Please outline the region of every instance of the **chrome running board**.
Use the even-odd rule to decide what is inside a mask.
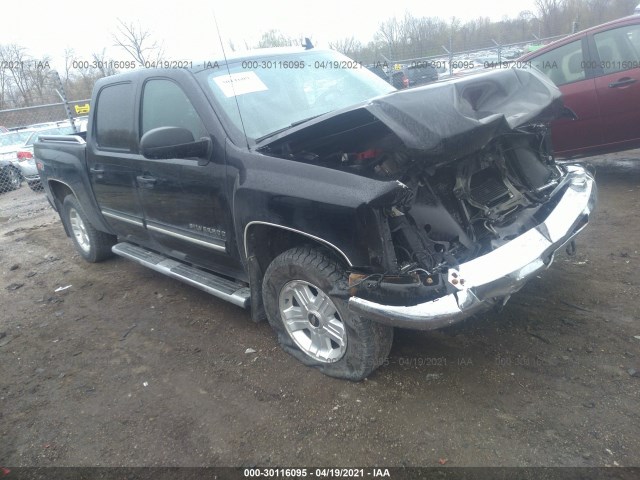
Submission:
[[[212,295],[244,308],[248,308],[250,301],[250,289],[246,284],[235,282],[212,273],[207,272],[130,243],[123,242],[112,246],[113,253],[136,262],[155,271],[176,279],[202,290]]]

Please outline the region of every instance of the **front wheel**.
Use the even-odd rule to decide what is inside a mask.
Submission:
[[[73,195],[69,195],[64,199],[62,212],[63,220],[66,224],[70,233],[76,249],[84,259],[92,263],[99,262],[113,255],[111,248],[116,242],[116,237],[107,233],[95,229],[88,220],[84,212],[77,199]]]
[[[355,315],[348,310],[346,300],[335,293],[346,291],[347,277],[341,265],[322,251],[311,248],[300,247],[289,250],[275,258],[266,270],[263,283],[263,300],[268,319],[283,349],[305,364],[317,368],[329,376],[357,381],[365,378],[387,359],[393,340],[393,329]]]

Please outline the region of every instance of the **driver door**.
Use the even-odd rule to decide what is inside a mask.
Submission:
[[[229,255],[227,234],[231,232],[230,223],[231,215],[226,196],[224,152],[207,129],[200,115],[194,107],[194,103],[174,79],[166,77],[153,77],[142,85],[140,113],[140,137],[150,130],[161,127],[180,127],[189,130],[196,141],[206,137],[213,139],[214,147],[208,158],[188,158],[148,159],[143,157],[140,161],[136,181],[148,231],[154,242],[156,249],[172,257],[228,275],[237,275],[240,265]]]

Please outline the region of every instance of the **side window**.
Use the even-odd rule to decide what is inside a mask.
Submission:
[[[95,124],[97,146],[101,148],[125,150],[131,151],[134,144],[133,133],[133,121],[134,89],[131,83],[123,83],[107,86],[100,91],[97,101]]]
[[[558,86],[586,79],[584,67],[585,63],[582,49],[581,40],[578,40],[559,47],[532,59],[532,64],[546,75]]]
[[[141,135],[152,129],[162,127],[182,127],[191,131],[195,140],[209,135],[193,106],[181,88],[175,83],[169,80],[161,79],[155,79],[147,82],[144,87],[141,115]]]
[[[606,75],[633,68],[638,68],[640,60],[640,25],[632,25],[599,33],[594,35],[595,42],[603,72]]]

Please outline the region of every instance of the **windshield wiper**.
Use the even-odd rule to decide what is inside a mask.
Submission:
[[[284,127],[256,139],[256,143],[259,143],[265,139],[276,135],[289,129],[318,117],[325,114],[323,113],[299,120],[292,123],[288,126]]]

